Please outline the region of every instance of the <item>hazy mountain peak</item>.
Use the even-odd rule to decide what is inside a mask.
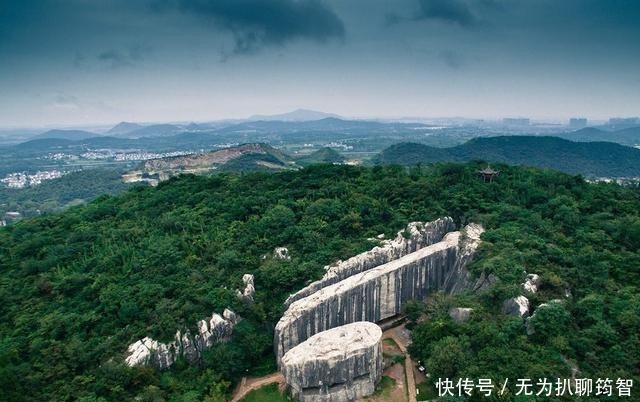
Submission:
[[[255,115],[251,116],[248,120],[282,121],[310,121],[319,120],[327,118],[340,118],[340,116],[335,114],[305,109],[297,109],[287,113],[271,115]]]
[[[142,126],[136,123],[128,122],[124,122],[124,121],[119,123],[113,127],[109,130],[108,131],[109,134],[119,135],[120,134],[125,134],[138,129],[142,128]]]

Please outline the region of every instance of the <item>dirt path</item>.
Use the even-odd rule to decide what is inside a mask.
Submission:
[[[280,373],[274,373],[263,377],[255,378],[248,378],[244,377],[234,393],[234,395],[230,402],[237,402],[244,398],[249,392],[259,389],[263,386],[274,383],[278,383],[281,387],[284,383],[284,376]]]
[[[416,389],[416,385],[413,368],[414,364],[408,353],[406,346],[408,343],[408,333],[404,326],[400,326],[387,330],[383,336],[389,337],[394,340],[402,352],[405,356],[405,370],[407,382],[407,386],[409,398],[409,402],[417,402]]]
[[[385,331],[382,338],[391,338],[398,346],[400,350],[405,356],[404,369],[406,377],[409,402],[417,402],[416,389],[416,383],[413,368],[414,364],[407,350],[407,346],[410,341],[410,336],[408,330],[402,325]],[[257,390],[266,385],[274,383],[278,383],[282,387],[285,381],[281,373],[277,372],[263,377],[253,378],[249,378],[243,377],[241,382],[237,387],[230,402],[237,402],[245,397],[252,391]]]

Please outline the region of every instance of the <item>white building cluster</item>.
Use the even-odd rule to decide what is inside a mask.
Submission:
[[[4,178],[0,180],[6,187],[13,188],[21,188],[38,185],[42,183],[42,181],[54,179],[62,177],[65,173],[55,169],[48,171],[39,171],[34,174],[30,174],[23,172],[10,173]]]

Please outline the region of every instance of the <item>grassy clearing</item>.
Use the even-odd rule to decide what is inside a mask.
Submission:
[[[295,402],[295,400],[288,396],[280,392],[277,384],[268,384],[257,390],[251,392],[240,402]]]

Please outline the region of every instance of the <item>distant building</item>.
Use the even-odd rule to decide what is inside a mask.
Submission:
[[[571,118],[569,121],[569,127],[571,128],[578,129],[586,127],[588,122],[586,118]]]
[[[530,119],[528,118],[505,118],[503,119],[503,123],[504,125],[513,126],[529,126],[530,124]]]
[[[630,117],[628,118],[610,118],[608,124],[611,128],[618,129],[633,127],[640,126],[640,118],[636,117]]]
[[[499,175],[499,171],[497,171],[491,168],[488,164],[487,167],[477,172],[480,177],[486,182],[491,182]]]

